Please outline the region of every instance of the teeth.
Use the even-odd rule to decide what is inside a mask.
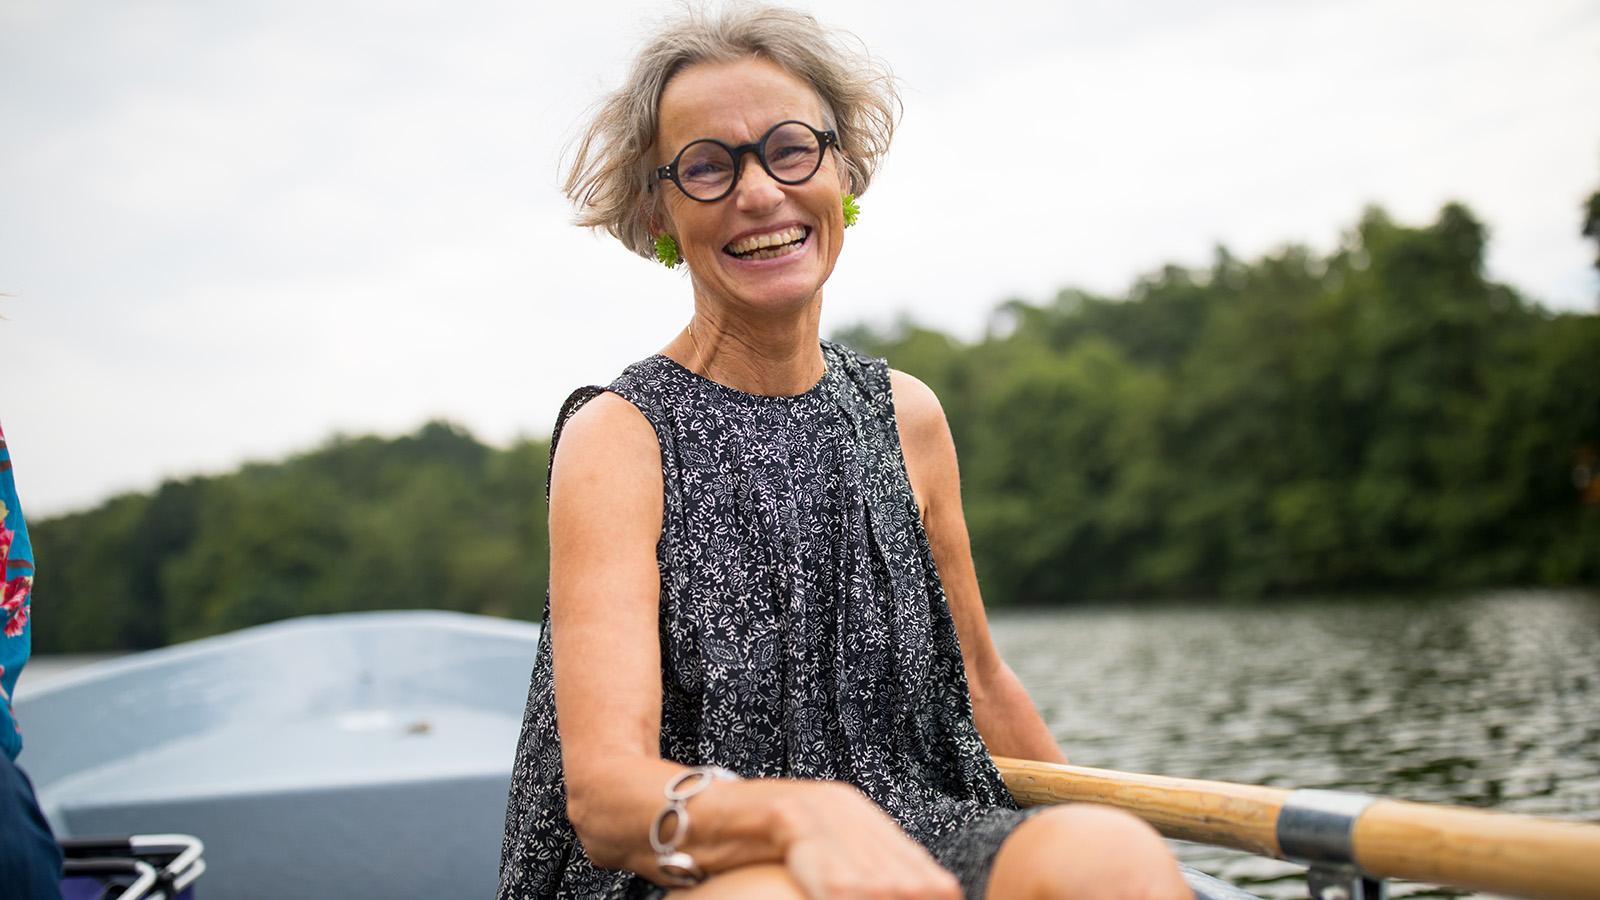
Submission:
[[[794,226],[781,231],[751,237],[728,245],[727,251],[735,255],[743,256],[765,249],[802,241],[807,235],[806,229],[800,226]],[[779,253],[761,254],[758,258],[769,258]]]

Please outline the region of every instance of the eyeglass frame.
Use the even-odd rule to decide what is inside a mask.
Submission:
[[[816,175],[829,148],[840,146],[837,132],[832,129],[820,130],[803,121],[790,119],[782,121],[769,128],[757,141],[732,146],[713,138],[700,138],[685,144],[671,162],[657,167],[654,174],[654,182],[669,180],[689,199],[705,203],[718,202],[733,192],[742,174],[744,156],[754,154],[764,171],[778,183],[791,186],[804,183]],[[734,161],[734,174],[724,192],[708,199],[697,197],[684,188],[679,178],[678,165],[684,153],[692,146],[704,142],[713,143],[727,151]],[[773,172],[766,158],[765,146],[768,139],[780,128],[789,124],[801,125],[813,133],[820,145],[817,166],[803,178],[791,181],[780,177]]]

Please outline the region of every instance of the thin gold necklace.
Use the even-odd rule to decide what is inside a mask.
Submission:
[[[701,350],[693,333],[693,316],[688,326],[688,334],[695,352],[695,360],[691,370],[701,375],[700,368],[702,360]]]

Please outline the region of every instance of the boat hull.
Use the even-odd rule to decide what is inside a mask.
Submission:
[[[205,896],[219,899],[492,896],[495,886],[509,777],[538,636],[538,626],[442,612],[393,612],[296,619],[87,667],[42,684],[18,698],[18,712],[27,725],[24,757],[46,814],[61,836],[177,832],[197,835],[206,846]]]

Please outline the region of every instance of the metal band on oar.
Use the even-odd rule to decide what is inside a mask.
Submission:
[[[1497,812],[1383,799],[1341,792],[1299,791],[1223,782],[1167,777],[994,757],[1004,779],[1020,806],[1082,801],[1114,806],[1138,815],[1167,837],[1223,846],[1312,865],[1325,873],[1332,867],[1349,866],[1359,877],[1416,881],[1542,900],[1600,900],[1600,825]],[[1359,890],[1344,894],[1358,900]]]

